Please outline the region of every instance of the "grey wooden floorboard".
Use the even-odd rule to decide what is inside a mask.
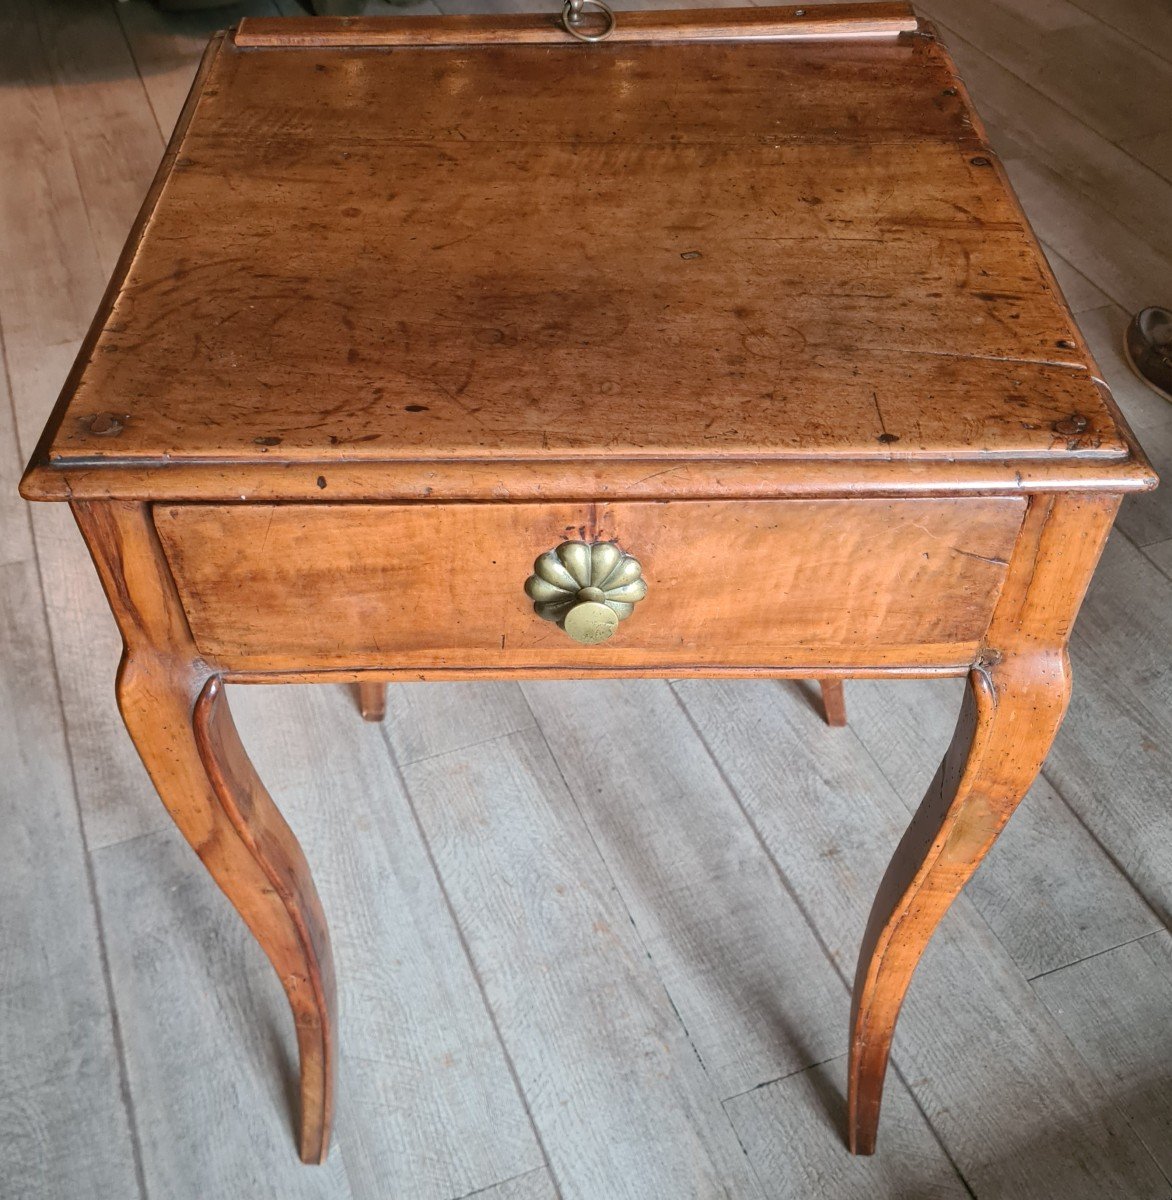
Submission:
[[[1000,149],[1003,142],[1024,148],[1030,156],[1059,173],[1063,180],[1154,248],[1167,245],[1168,222],[1172,219],[1172,185],[1035,87],[1031,77],[1022,79],[943,23],[941,32],[990,132],[994,146]],[[992,46],[994,53],[1004,53],[1004,46]]]
[[[725,1099],[844,1052],[849,1008],[841,982],[697,736],[667,683],[660,681],[615,682],[527,683],[524,688],[570,792],[717,1093]]]
[[[1164,59],[1172,59],[1172,11],[1163,0],[1071,0],[1078,8],[1115,29]]]
[[[159,133],[165,138],[170,136],[190,88],[194,72],[211,35],[233,25],[243,17],[278,15],[278,8],[267,0],[255,0],[186,12],[162,12],[149,0],[116,0],[111,7],[121,25],[138,73],[141,77]]]
[[[1109,304],[1081,313],[1078,322],[1115,398],[1164,484],[1152,492],[1141,492],[1125,498],[1116,524],[1149,558],[1148,548],[1172,538],[1172,489],[1166,485],[1172,477],[1172,405],[1141,381],[1126,363],[1123,353],[1123,336],[1131,315],[1117,305]],[[1172,293],[1172,282],[1167,290]]]
[[[894,1076],[888,1083],[884,1103],[885,1138],[882,1153],[871,1157],[852,1156],[844,1150],[840,1098],[845,1089],[846,1058],[842,1055],[725,1102],[725,1106],[760,1177],[768,1200],[873,1200],[877,1196],[897,1196],[904,1200],[961,1200],[972,1195],[950,1163],[900,1078]]]
[[[895,1059],[953,1161],[977,1196],[1163,1196],[1164,1182],[1156,1166],[968,901],[962,897],[945,920],[910,991],[895,1042]],[[874,890],[907,820],[907,811],[858,742],[848,732],[820,727],[797,691],[765,683],[692,681],[675,685],[811,920],[849,978]]]
[[[399,761],[407,764],[528,728],[534,724],[534,718],[520,690],[512,683],[438,683],[401,684],[388,689],[386,727]]]
[[[557,1192],[547,1168],[543,1167],[534,1171],[457,1199],[458,1200],[557,1200]]]
[[[285,998],[274,972],[177,830],[164,830],[96,851],[94,859],[128,1073],[139,1131],[148,1196],[177,1200],[350,1198],[351,1194],[341,1154],[334,1147],[327,1165],[308,1171],[296,1157],[294,1135],[296,1044]]]
[[[0,673],[0,761],[3,765],[4,834],[0,839],[0,1118],[5,1132],[0,1143],[0,1197],[11,1200],[37,1196],[85,1197],[94,1200],[138,1196],[129,1114],[121,1093],[120,1072],[75,801],[65,747],[35,563],[30,560],[0,566],[0,660],[12,665]]]
[[[1166,130],[1159,133],[1126,140],[1120,144],[1139,160],[1166,179],[1172,182],[1172,133]]]
[[[88,0],[58,0],[33,5],[74,167],[85,203],[87,218],[105,275],[110,273],[161,157],[162,146],[158,128],[112,5]]]
[[[1161,928],[1159,918],[1048,783],[1039,778],[965,892],[1028,979]],[[958,680],[925,681],[856,681],[847,685],[850,725],[910,811],[918,805],[952,736],[964,683]]]
[[[1029,82],[1031,86],[1075,115],[1087,127],[1114,142],[1163,132],[1164,114],[1172,102],[1172,64],[1064,0],[988,0],[978,5],[968,0],[925,0],[919,7],[983,51],[996,57],[1001,65]]]
[[[1172,538],[1172,493],[1164,487],[1153,491],[1128,497],[1125,501],[1118,520],[1118,526],[1140,549]],[[1172,479],[1172,411],[1170,411],[1166,425],[1144,429],[1141,434],[1143,447],[1154,469],[1162,480]]]
[[[1172,581],[1172,539],[1163,542],[1145,547],[1144,552],[1145,556],[1164,573],[1168,579]]]
[[[5,378],[0,371],[0,527],[5,539],[0,564],[0,735],[2,834],[0,838],[0,1123],[0,1196],[6,1200],[45,1195],[103,1199],[139,1196],[129,1109],[124,1099],[116,1037],[63,726],[39,576],[27,514],[14,489],[16,443],[10,438],[11,412]]]
[[[456,916],[467,942],[563,1196],[579,1200],[757,1197],[759,1192],[739,1144],[577,812],[539,731],[531,729],[406,766],[405,777]]]
[[[1075,316],[1111,303],[1107,295],[1078,270],[1065,258],[1054,249],[1043,242],[1042,247],[1065,299]]]
[[[1080,327],[1102,370],[1104,378],[1164,484],[1155,490],[1125,497],[1116,525],[1147,554],[1149,547],[1172,538],[1172,489],[1166,485],[1172,477],[1172,405],[1137,377],[1126,362],[1123,351],[1124,334],[1131,315],[1115,304],[1105,304],[1083,312],[1078,316]],[[1167,291],[1172,295],[1171,280]]]
[[[1055,249],[1127,311],[1132,312],[1156,302],[1167,290],[1166,281],[1172,271],[1172,254],[1167,246],[1156,249],[1112,215],[1097,206],[1055,171],[1033,157],[1006,157],[1005,166],[1037,235]]]
[[[28,509],[19,499],[17,490],[22,468],[22,461],[16,440],[14,415],[7,377],[0,357],[0,567],[13,563],[30,562],[35,556]],[[3,345],[0,339],[0,351]]]
[[[75,168],[71,136],[59,111],[54,77],[43,51],[36,10],[53,8],[15,0],[0,11],[0,66],[9,85],[0,89],[0,157],[6,165],[0,195],[0,312],[22,456],[30,454],[104,288],[105,274],[122,239],[99,214],[110,211],[112,200],[103,190],[108,175],[117,175],[120,163],[146,161],[141,148],[121,158],[124,138],[152,138],[156,158],[161,147],[157,132],[133,113],[124,121],[116,105],[103,107],[114,114],[104,139],[116,150],[112,163],[89,151],[91,165],[105,161],[109,170],[94,169],[86,176],[94,197],[95,226]],[[63,505],[35,505],[31,509],[47,596],[49,624],[58,661],[68,735],[77,768],[87,842],[92,847],[161,827],[165,820],[156,805],[146,808],[133,804],[146,778],[123,729],[114,704],[113,681],[121,644],[80,537]],[[138,202],[118,184],[123,206],[121,218],[127,228]],[[101,78],[86,83],[85,93],[105,91]],[[99,250],[93,229],[106,229],[104,246]],[[121,68],[134,72],[123,58]]]
[[[1172,933],[1164,930],[1035,980],[1035,989],[1099,1078],[1136,1132],[1172,1182],[1172,1031],[1169,1010],[1172,993]]]
[[[356,1197],[374,1200],[393,1193],[419,1200],[450,1200],[542,1167],[544,1160],[379,728],[361,720],[349,688],[333,687],[232,688],[230,697],[246,747],[305,848],[330,923],[339,979],[342,1061],[338,1141]]]
[[[1072,702],[1044,770],[1050,780],[1168,925],[1172,921],[1172,811],[1168,803],[1172,766],[1172,669],[1166,649],[1172,642],[1172,583],[1125,538],[1115,533],[1109,541],[1075,629],[1072,645],[1075,685]]]

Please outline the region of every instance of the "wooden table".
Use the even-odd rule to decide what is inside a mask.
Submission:
[[[225,683],[359,681],[371,717],[387,680],[623,676],[810,676],[830,681],[830,712],[841,719],[842,677],[967,676],[970,685],[954,740],[880,887],[859,960],[851,1028],[849,1139],[855,1153],[873,1151],[889,1045],[900,1005],[926,941],[1035,777],[1068,702],[1070,628],[1122,495],[1156,482],[1113,404],[939,41],[902,4],[621,14],[608,41],[581,45],[552,17],[249,20],[211,44],[167,155],[22,487],[28,499],[70,501],[125,639],[118,703],[164,804],[273,962],[292,1004],[301,1056],[301,1157],[319,1162],[328,1150],[336,1050],[333,973],[325,922],[302,852],[250,765],[227,708]]]

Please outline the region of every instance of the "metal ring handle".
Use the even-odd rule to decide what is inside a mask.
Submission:
[[[562,8],[562,23],[566,32],[579,41],[590,43],[600,42],[610,36],[614,29],[616,21],[615,14],[604,0],[564,0]],[[575,28],[581,20],[583,9],[591,9],[603,15],[606,24],[600,33],[590,34]]]

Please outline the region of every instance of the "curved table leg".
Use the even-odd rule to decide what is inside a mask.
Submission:
[[[276,970],[291,1005],[298,1040],[301,1078],[300,1155],[305,1162],[324,1162],[330,1135],[336,1043],[333,963],[324,917],[303,853],[257,775],[238,737],[217,672],[199,658],[146,505],[114,501],[97,503],[75,502],[73,506],[127,646],[117,680],[118,702],[128,730],[166,808],[213,878],[237,909]]]
[[[327,1156],[332,1112],[335,1044],[333,965],[324,916],[301,848],[257,776],[236,732],[220,679],[129,656],[119,674],[118,699],[125,723],[164,803],[178,827],[251,930],[277,972],[292,1008],[300,1057],[300,1157],[307,1162],[320,1163]]]
[[[955,737],[938,772],[900,844],[880,886],[865,933],[856,976],[852,1008],[848,1102],[849,1143],[853,1154],[874,1153],[884,1079],[895,1024],[914,970],[936,925],[978,866],[1039,771],[1065,711],[1070,693],[1070,675],[1065,651],[1037,652],[973,669]]]

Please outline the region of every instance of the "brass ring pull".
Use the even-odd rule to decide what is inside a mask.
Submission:
[[[604,0],[564,0],[562,8],[562,24],[567,33],[576,39],[588,43],[599,42],[610,36],[614,29],[616,21],[615,14]],[[583,9],[591,9],[601,14],[605,22],[600,32],[593,34],[587,33],[578,28],[583,21]]]
[[[612,542],[565,541],[554,549],[539,556],[534,563],[534,572],[525,583],[526,594],[534,601],[534,611],[543,619],[556,623],[570,636],[582,644],[591,645],[605,641],[614,633],[620,620],[630,616],[636,603],[648,593],[640,563]]]

